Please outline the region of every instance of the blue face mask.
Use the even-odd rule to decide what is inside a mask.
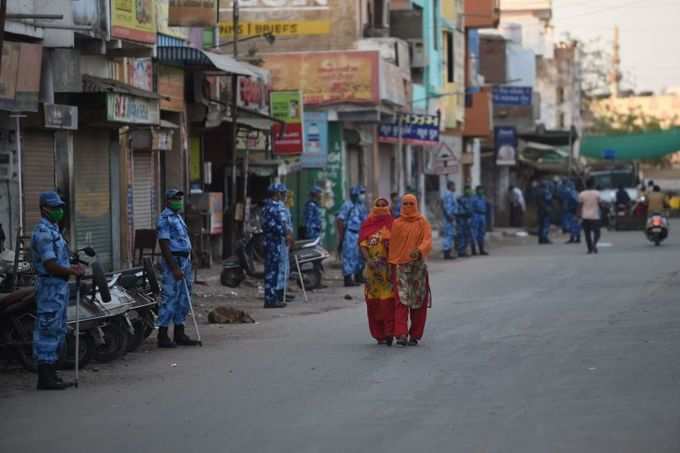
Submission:
[[[366,195],[365,194],[361,194],[358,196],[358,200],[362,203],[365,203],[366,199]]]

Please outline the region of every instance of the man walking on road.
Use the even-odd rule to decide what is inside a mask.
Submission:
[[[456,216],[458,213],[458,205],[455,193],[455,184],[452,180],[447,183],[447,188],[443,195],[441,200],[442,206],[442,212],[444,220],[442,232],[442,242],[443,258],[446,260],[451,260],[455,259],[454,252],[456,229]]]
[[[361,225],[367,217],[368,213],[365,204],[365,188],[359,185],[352,188],[350,194],[351,200],[344,203],[336,218],[336,224],[342,257],[342,264],[344,279],[344,284],[346,287],[357,286],[364,283],[363,274],[364,263],[359,248],[359,233]]]
[[[592,179],[586,183],[586,190],[579,195],[579,202],[583,229],[585,236],[588,250],[588,254],[597,254],[598,250],[597,246],[600,238],[600,195],[598,191],[594,189],[595,185]]]
[[[81,276],[80,268],[71,266],[69,248],[60,231],[59,224],[64,218],[64,203],[56,192],[46,192],[41,194],[39,200],[41,219],[33,231],[31,246],[33,267],[37,273],[36,288],[36,302],[37,306],[33,337],[33,354],[38,364],[38,390],[61,390],[73,385],[62,381],[57,374],[56,367],[59,349],[63,346],[66,332],[67,310],[69,299],[69,290],[68,281],[70,276]]]
[[[188,337],[185,333],[184,324],[190,309],[192,274],[191,255],[192,247],[187,226],[180,214],[184,206],[183,199],[184,193],[176,189],[171,189],[166,192],[167,206],[160,215],[157,224],[157,233],[159,245],[163,258],[161,263],[162,273],[162,293],[157,324],[159,328],[158,337],[158,347],[163,348],[173,348],[177,345],[188,346],[194,346],[200,343]],[[168,326],[174,323],[174,342],[168,335]]]

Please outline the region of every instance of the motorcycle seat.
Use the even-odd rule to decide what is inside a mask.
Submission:
[[[0,308],[5,308],[18,303],[34,295],[35,289],[32,287],[27,287],[25,288],[21,288],[10,293],[2,296],[0,296]]]
[[[311,239],[313,240],[308,240],[296,241],[293,248],[294,250],[298,250],[306,248],[311,248],[317,245],[319,241],[318,239]]]

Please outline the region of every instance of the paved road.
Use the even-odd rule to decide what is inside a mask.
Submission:
[[[621,233],[604,237],[611,245],[598,256],[586,256],[581,247],[528,245],[503,249],[490,258],[451,263],[433,277],[434,301],[425,341],[417,348],[378,347],[368,340],[362,305],[349,309],[234,328],[228,335],[211,335],[211,344],[199,351],[152,351],[98,373],[88,373],[80,389],[59,393],[15,392],[0,399],[0,451],[7,452],[279,452],[576,452],[679,452],[680,448],[680,303],[677,299],[680,283],[679,238],[658,249],[648,246],[640,233]]]

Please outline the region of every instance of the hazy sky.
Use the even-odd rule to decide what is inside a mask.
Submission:
[[[614,26],[619,25],[621,46],[622,68],[628,80],[632,81],[636,90],[651,90],[658,91],[666,87],[680,87],[680,0],[553,0],[554,22],[558,38],[564,32],[586,41],[592,38],[602,37],[602,43],[611,48]]]

